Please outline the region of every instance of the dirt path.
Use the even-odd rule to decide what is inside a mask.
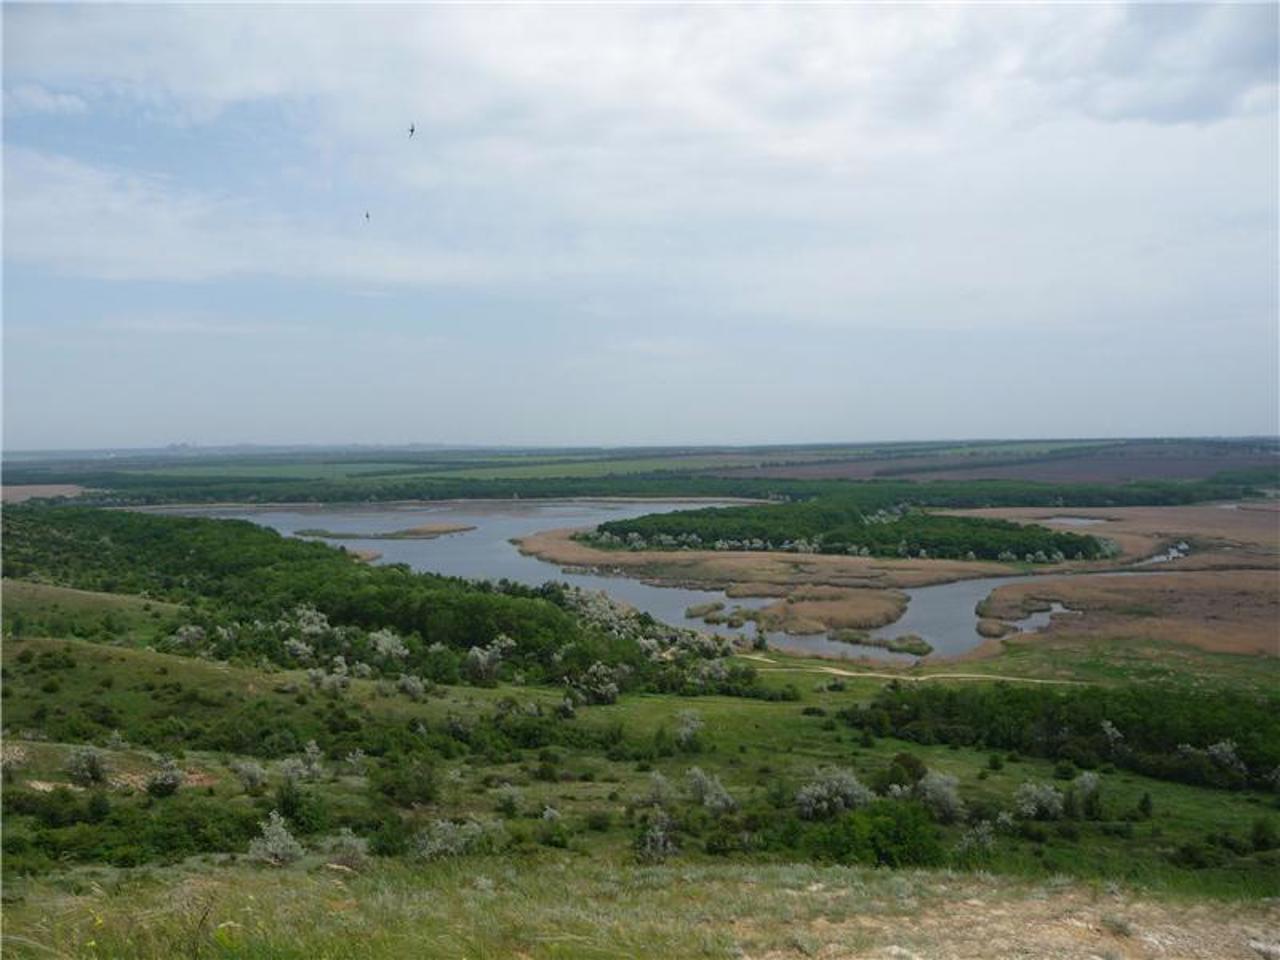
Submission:
[[[855,678],[872,678],[920,682],[932,680],[973,680],[1002,681],[1046,685],[1086,685],[1083,681],[1021,677],[1001,674],[966,673],[941,673],[922,675],[913,675],[902,673],[845,670],[837,667],[814,666],[810,667],[796,667],[776,666],[777,662],[760,654],[738,654],[742,658],[772,665],[761,668],[761,672],[780,672],[823,673]]]

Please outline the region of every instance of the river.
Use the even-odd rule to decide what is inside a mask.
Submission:
[[[591,527],[606,521],[721,504],[699,501],[624,501],[620,500],[514,501],[457,501],[405,504],[186,508],[167,512],[248,520],[292,536],[307,528],[350,533],[388,533],[428,524],[471,525],[474,529],[430,539],[355,538],[332,541],[353,549],[379,552],[379,563],[404,563],[415,570],[476,579],[507,580],[533,585],[556,579],[588,590],[600,590],[666,623],[727,635],[752,636],[755,624],[736,628],[685,617],[690,606],[719,602],[729,607],[759,608],[776,601],[768,598],[727,598],[723,591],[657,586],[629,577],[561,570],[558,566],[520,553],[510,540],[553,528]],[[909,600],[905,614],[892,624],[869,632],[875,638],[889,639],[915,633],[931,643],[937,656],[959,656],[984,641],[977,631],[976,607],[996,587],[1037,578],[1014,575],[967,580],[905,590]],[[917,658],[878,647],[837,642],[824,634],[800,636],[769,632],[769,646],[799,653],[910,664]],[[1060,607],[1014,623],[1024,633],[1042,629],[1054,613],[1070,613]]]

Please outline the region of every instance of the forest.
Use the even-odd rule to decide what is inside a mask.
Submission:
[[[933,514],[900,503],[868,513],[865,496],[839,494],[783,504],[698,509],[608,522],[579,538],[598,546],[634,549],[754,549],[881,556],[975,559],[1045,563],[1071,559],[1094,559],[1107,553],[1107,544],[1094,537],[999,520]]]

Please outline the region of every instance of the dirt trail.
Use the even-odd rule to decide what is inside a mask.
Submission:
[[[767,657],[757,654],[738,654],[743,658],[772,665],[760,668],[762,672],[824,673],[855,678],[861,677],[919,682],[934,680],[974,680],[1003,681],[1046,685],[1085,685],[1083,681],[1023,677],[999,674],[971,673],[941,673],[922,675],[914,675],[903,673],[847,670],[832,666],[792,667],[776,666],[777,662]]]

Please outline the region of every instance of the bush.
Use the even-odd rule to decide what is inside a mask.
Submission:
[[[1056,820],[1062,816],[1064,809],[1064,798],[1062,793],[1047,783],[1024,782],[1016,791],[1014,801],[1015,808],[1020,816],[1030,819],[1043,820]]]
[[[873,793],[859,781],[850,770],[832,768],[818,772],[814,779],[800,788],[795,799],[798,812],[803,819],[811,820],[828,818],[870,803],[874,798]]]
[[[259,795],[265,790],[268,780],[267,772],[260,763],[252,760],[237,760],[231,764],[231,770],[239,780],[246,793],[253,796]]]
[[[731,812],[737,808],[737,802],[716,777],[705,773],[698,767],[691,767],[687,773],[687,785],[689,794],[693,802],[705,808],[717,816]]]
[[[675,838],[675,830],[673,821],[663,810],[658,809],[648,818],[648,822],[644,823],[633,845],[636,857],[639,862],[647,864],[661,863],[678,852],[679,848]]]
[[[1269,851],[1280,847],[1280,834],[1273,820],[1267,817],[1258,817],[1253,822],[1251,830],[1251,844],[1254,851],[1261,852]]]
[[[300,859],[304,852],[301,845],[288,830],[283,818],[277,810],[272,810],[265,821],[260,821],[261,836],[251,841],[248,854],[252,859],[275,866],[282,866]]]
[[[67,774],[74,783],[84,786],[97,785],[106,783],[109,775],[109,766],[103,753],[92,746],[75,747],[69,756],[66,768]]]
[[[943,861],[943,853],[937,829],[925,809],[919,803],[878,800],[865,807],[842,815],[828,823],[811,827],[804,841],[809,854],[842,863],[864,863],[894,867],[935,865]]]
[[[166,797],[175,794],[184,780],[184,773],[172,757],[167,756],[161,759],[161,769],[150,775],[146,782],[146,790],[152,797]]]
[[[958,781],[956,777],[929,770],[916,785],[915,794],[938,822],[946,824],[957,822],[965,816],[966,808],[957,791]]]
[[[372,779],[373,788],[380,794],[399,806],[411,806],[415,804],[429,804],[436,800],[439,790],[439,781],[434,765],[422,758],[416,758],[377,770]]]
[[[518,788],[508,784],[501,787],[496,793],[496,807],[497,811],[507,817],[513,817],[518,815],[522,795]]]
[[[441,819],[437,819],[414,835],[412,842],[413,855],[427,861],[451,858],[481,852],[491,852],[500,848],[504,834],[500,825],[490,825],[470,820],[462,823]]]
[[[328,861],[353,870],[363,869],[367,865],[368,859],[369,845],[367,841],[357,836],[348,828],[343,828],[340,832],[325,843],[324,850]]]

